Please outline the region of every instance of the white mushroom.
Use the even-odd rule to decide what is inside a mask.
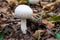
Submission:
[[[28,19],[32,18],[33,11],[29,6],[25,5],[20,5],[16,7],[15,12],[15,17],[21,18],[21,29],[24,34],[26,34],[27,27],[26,23],[26,19]]]
[[[36,4],[41,0],[29,0],[29,3],[32,4]]]

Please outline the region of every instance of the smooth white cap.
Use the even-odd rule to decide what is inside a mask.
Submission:
[[[32,4],[36,4],[41,0],[29,0],[29,3]]]
[[[25,5],[20,5],[16,7],[15,12],[15,17],[20,18],[30,19],[32,17],[33,11],[29,6]]]

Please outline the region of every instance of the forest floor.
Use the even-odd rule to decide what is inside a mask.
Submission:
[[[32,20],[32,19],[27,19],[27,33],[25,34],[22,33],[20,25],[21,26],[20,22],[21,22],[21,19],[14,17],[14,11],[17,5],[16,5],[17,3],[15,3],[16,1],[13,2],[13,1],[11,3],[9,3],[9,0],[7,1],[7,0],[0,0],[0,33],[2,36],[0,36],[0,40],[2,38],[2,36],[4,36],[4,38],[3,38],[4,40],[56,40],[59,39],[60,40],[60,36],[59,36],[59,38],[57,38],[59,34],[60,35],[60,22],[58,21],[57,22],[51,22],[51,21],[49,21],[50,18],[54,17],[54,16],[60,16],[60,2],[58,2],[54,4],[55,0],[51,0],[49,1],[49,0],[42,0],[38,4],[26,4],[26,5],[29,5],[33,9],[33,11],[35,14],[42,15],[43,14],[43,16],[39,16],[43,18],[41,20],[36,20],[34,19]],[[59,20],[60,17],[56,19]],[[5,36],[2,33],[5,33]],[[35,19],[38,19],[39,17]],[[53,3],[52,5],[51,3]],[[45,13],[45,15],[43,13]],[[49,5],[49,6],[46,6]],[[19,4],[20,5],[20,4]],[[51,5],[50,4],[51,4]],[[56,20],[55,20],[56,21]],[[57,36],[56,36],[57,35]]]

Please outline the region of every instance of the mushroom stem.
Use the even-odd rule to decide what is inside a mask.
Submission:
[[[26,34],[27,27],[26,23],[26,19],[21,19],[21,29],[24,34]]]

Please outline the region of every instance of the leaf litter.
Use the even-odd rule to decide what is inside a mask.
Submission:
[[[26,4],[29,5],[33,9],[33,12],[34,12],[33,18],[34,17],[34,20],[31,19],[27,19],[27,25],[28,27],[27,27],[28,30],[27,30],[27,34],[23,34],[22,31],[21,31],[20,26],[22,25],[20,24],[21,20],[20,19],[13,16],[14,15],[14,10],[16,8],[16,6],[20,5],[20,4],[24,4],[24,2],[23,1],[19,1],[19,0],[18,1],[17,0],[0,0],[0,33],[1,33],[0,39],[2,40],[4,39],[4,40],[56,40],[58,36],[57,37],[55,37],[56,36],[56,34],[60,34],[60,21],[59,20],[60,20],[60,17],[59,17],[60,16],[59,14],[60,14],[60,11],[59,10],[60,10],[60,6],[59,5],[60,5],[60,0],[57,0],[55,1],[55,0],[40,0],[40,2],[38,4]],[[44,15],[42,15],[43,13],[42,11],[44,11],[45,14]],[[41,18],[42,20],[37,20]],[[53,14],[50,14],[50,13],[53,13]],[[51,15],[53,15],[52,17]],[[19,1],[19,2],[18,1]],[[50,15],[49,15],[50,14]],[[41,15],[42,15],[42,16]],[[58,15],[59,15],[59,16]]]

